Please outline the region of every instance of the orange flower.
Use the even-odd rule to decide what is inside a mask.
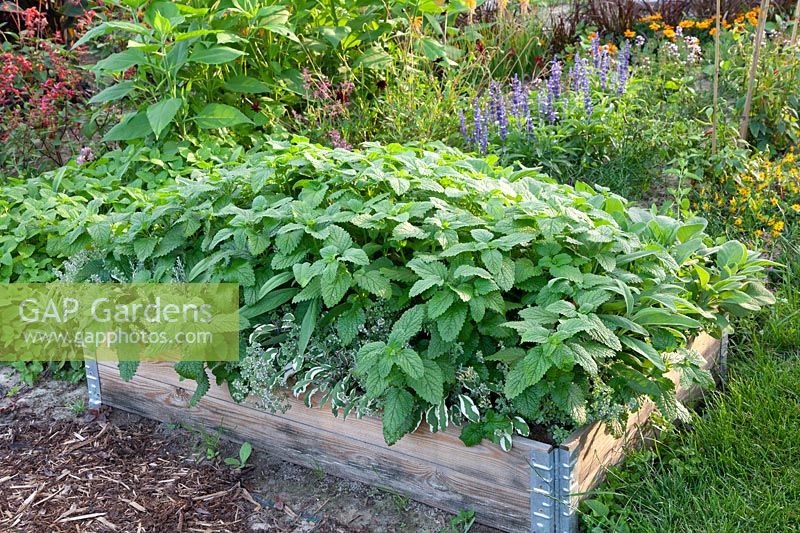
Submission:
[[[628,29],[624,32],[624,36],[627,38],[634,38],[636,35],[637,34],[633,31],[629,29]]]
[[[593,32],[587,35],[587,39],[591,41],[592,40],[593,40],[597,37],[597,33],[595,32]]]
[[[695,23],[695,21],[691,20],[685,20],[681,21],[678,25],[682,28],[687,29],[694,27]]]
[[[709,30],[709,35],[714,36],[716,33],[716,28],[714,27]]]
[[[656,31],[660,29],[660,25],[654,22],[650,24],[649,27],[651,30]]]

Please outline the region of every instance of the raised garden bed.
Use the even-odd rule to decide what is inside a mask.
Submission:
[[[308,409],[301,401],[290,398],[291,409],[285,414],[271,414],[249,403],[235,404],[226,388],[213,385],[196,407],[187,407],[192,393],[168,364],[142,364],[132,382],[123,382],[114,363],[98,363],[103,403],[165,422],[181,421],[210,428],[221,428],[228,437],[238,441],[246,440],[291,462],[324,470],[330,474],[394,490],[426,504],[453,512],[469,508],[475,511],[478,522],[507,531],[572,532],[578,529],[577,505],[602,479],[607,467],[618,462],[624,456],[625,448],[642,441],[644,427],[653,409],[649,403],[630,417],[625,433],[621,438],[614,438],[598,423],[578,429],[560,446],[515,436],[512,450],[507,453],[491,443],[466,448],[459,439],[457,429],[433,433],[422,427],[390,447],[385,444],[380,420],[376,418],[337,418],[327,409]],[[703,334],[693,341],[692,348],[702,355],[709,369],[716,364],[722,350],[722,342]],[[679,389],[678,398],[685,400],[698,391]]]

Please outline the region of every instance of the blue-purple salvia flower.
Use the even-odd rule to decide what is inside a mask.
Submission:
[[[522,114],[524,118],[526,128],[528,132],[532,131],[533,127],[531,116],[530,104],[529,99],[529,92],[527,88],[525,88],[522,100]]]
[[[479,150],[481,154],[485,154],[487,152],[488,144],[488,123],[486,117],[487,113],[482,110],[479,97],[475,97],[473,104],[473,129],[472,142]]]
[[[599,36],[595,35],[591,41],[591,48],[593,63],[595,70],[600,67],[600,51]]]
[[[582,93],[583,97],[584,110],[588,120],[591,116],[593,112],[593,103],[591,97],[591,86],[588,74],[588,59],[583,59],[578,55],[576,54],[574,72],[575,72],[574,85],[576,93]]]
[[[522,84],[516,73],[514,75],[511,82],[512,89],[511,98],[511,115],[514,117],[518,117],[522,114],[523,100],[524,99],[523,94]]]
[[[555,95],[552,90],[548,90],[546,100],[546,117],[548,121],[552,124],[556,123],[558,119],[558,115],[555,106]]]
[[[469,135],[467,130],[466,121],[463,110],[459,110],[458,115],[459,113],[459,121],[460,129],[462,136],[463,140],[468,144],[470,143]]]
[[[629,74],[631,53],[631,48],[630,41],[626,40],[625,44],[618,54],[617,77],[617,94],[622,95],[625,91]]]
[[[610,63],[610,58],[608,52],[604,49],[601,54],[600,65],[600,84],[601,90],[606,91],[608,83],[608,78]]]
[[[563,68],[561,62],[554,58],[551,69],[550,76],[547,82],[547,88],[553,95],[555,100],[560,97],[561,89],[561,79]]]
[[[494,111],[500,137],[504,141],[508,135],[508,115],[507,113],[505,99],[501,91],[498,86],[497,90],[495,107]]]

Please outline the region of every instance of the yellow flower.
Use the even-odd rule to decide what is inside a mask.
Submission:
[[[660,20],[662,19],[662,15],[660,13],[656,13],[656,14],[640,18],[639,21],[642,22],[650,22]]]
[[[656,31],[660,29],[660,25],[654,22],[650,24],[649,27],[651,30]]]
[[[770,199],[770,202],[772,206],[777,206],[779,202],[777,198],[774,197]]]
[[[633,31],[629,29],[628,29],[624,32],[624,36],[627,38],[632,38],[636,37],[636,33]]]
[[[714,36],[716,33],[716,28],[711,28],[709,31],[709,35]]]
[[[734,224],[738,226],[741,226],[743,222],[741,217],[739,217],[735,219]]]
[[[800,204],[796,203],[791,205],[791,209],[797,213],[800,213]]]
[[[686,29],[692,28],[695,24],[695,21],[691,20],[683,20],[677,25],[680,27]]]
[[[759,238],[763,235],[763,231],[759,229],[757,230],[754,231],[755,236]]]
[[[709,28],[711,24],[711,20],[710,19],[706,19],[706,20],[699,22],[696,23],[696,27],[699,29],[707,29]]]
[[[675,31],[671,29],[665,29],[663,33],[665,37],[669,38],[671,39],[675,37],[676,35]]]
[[[737,205],[737,201],[736,198],[731,198],[729,202],[731,206],[735,206]]]

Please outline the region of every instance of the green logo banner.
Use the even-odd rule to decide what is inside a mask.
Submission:
[[[50,283],[46,284],[0,284],[0,361],[58,361],[83,360],[87,357],[115,361],[236,361],[239,357],[239,285],[231,283],[207,284],[142,284]]]

